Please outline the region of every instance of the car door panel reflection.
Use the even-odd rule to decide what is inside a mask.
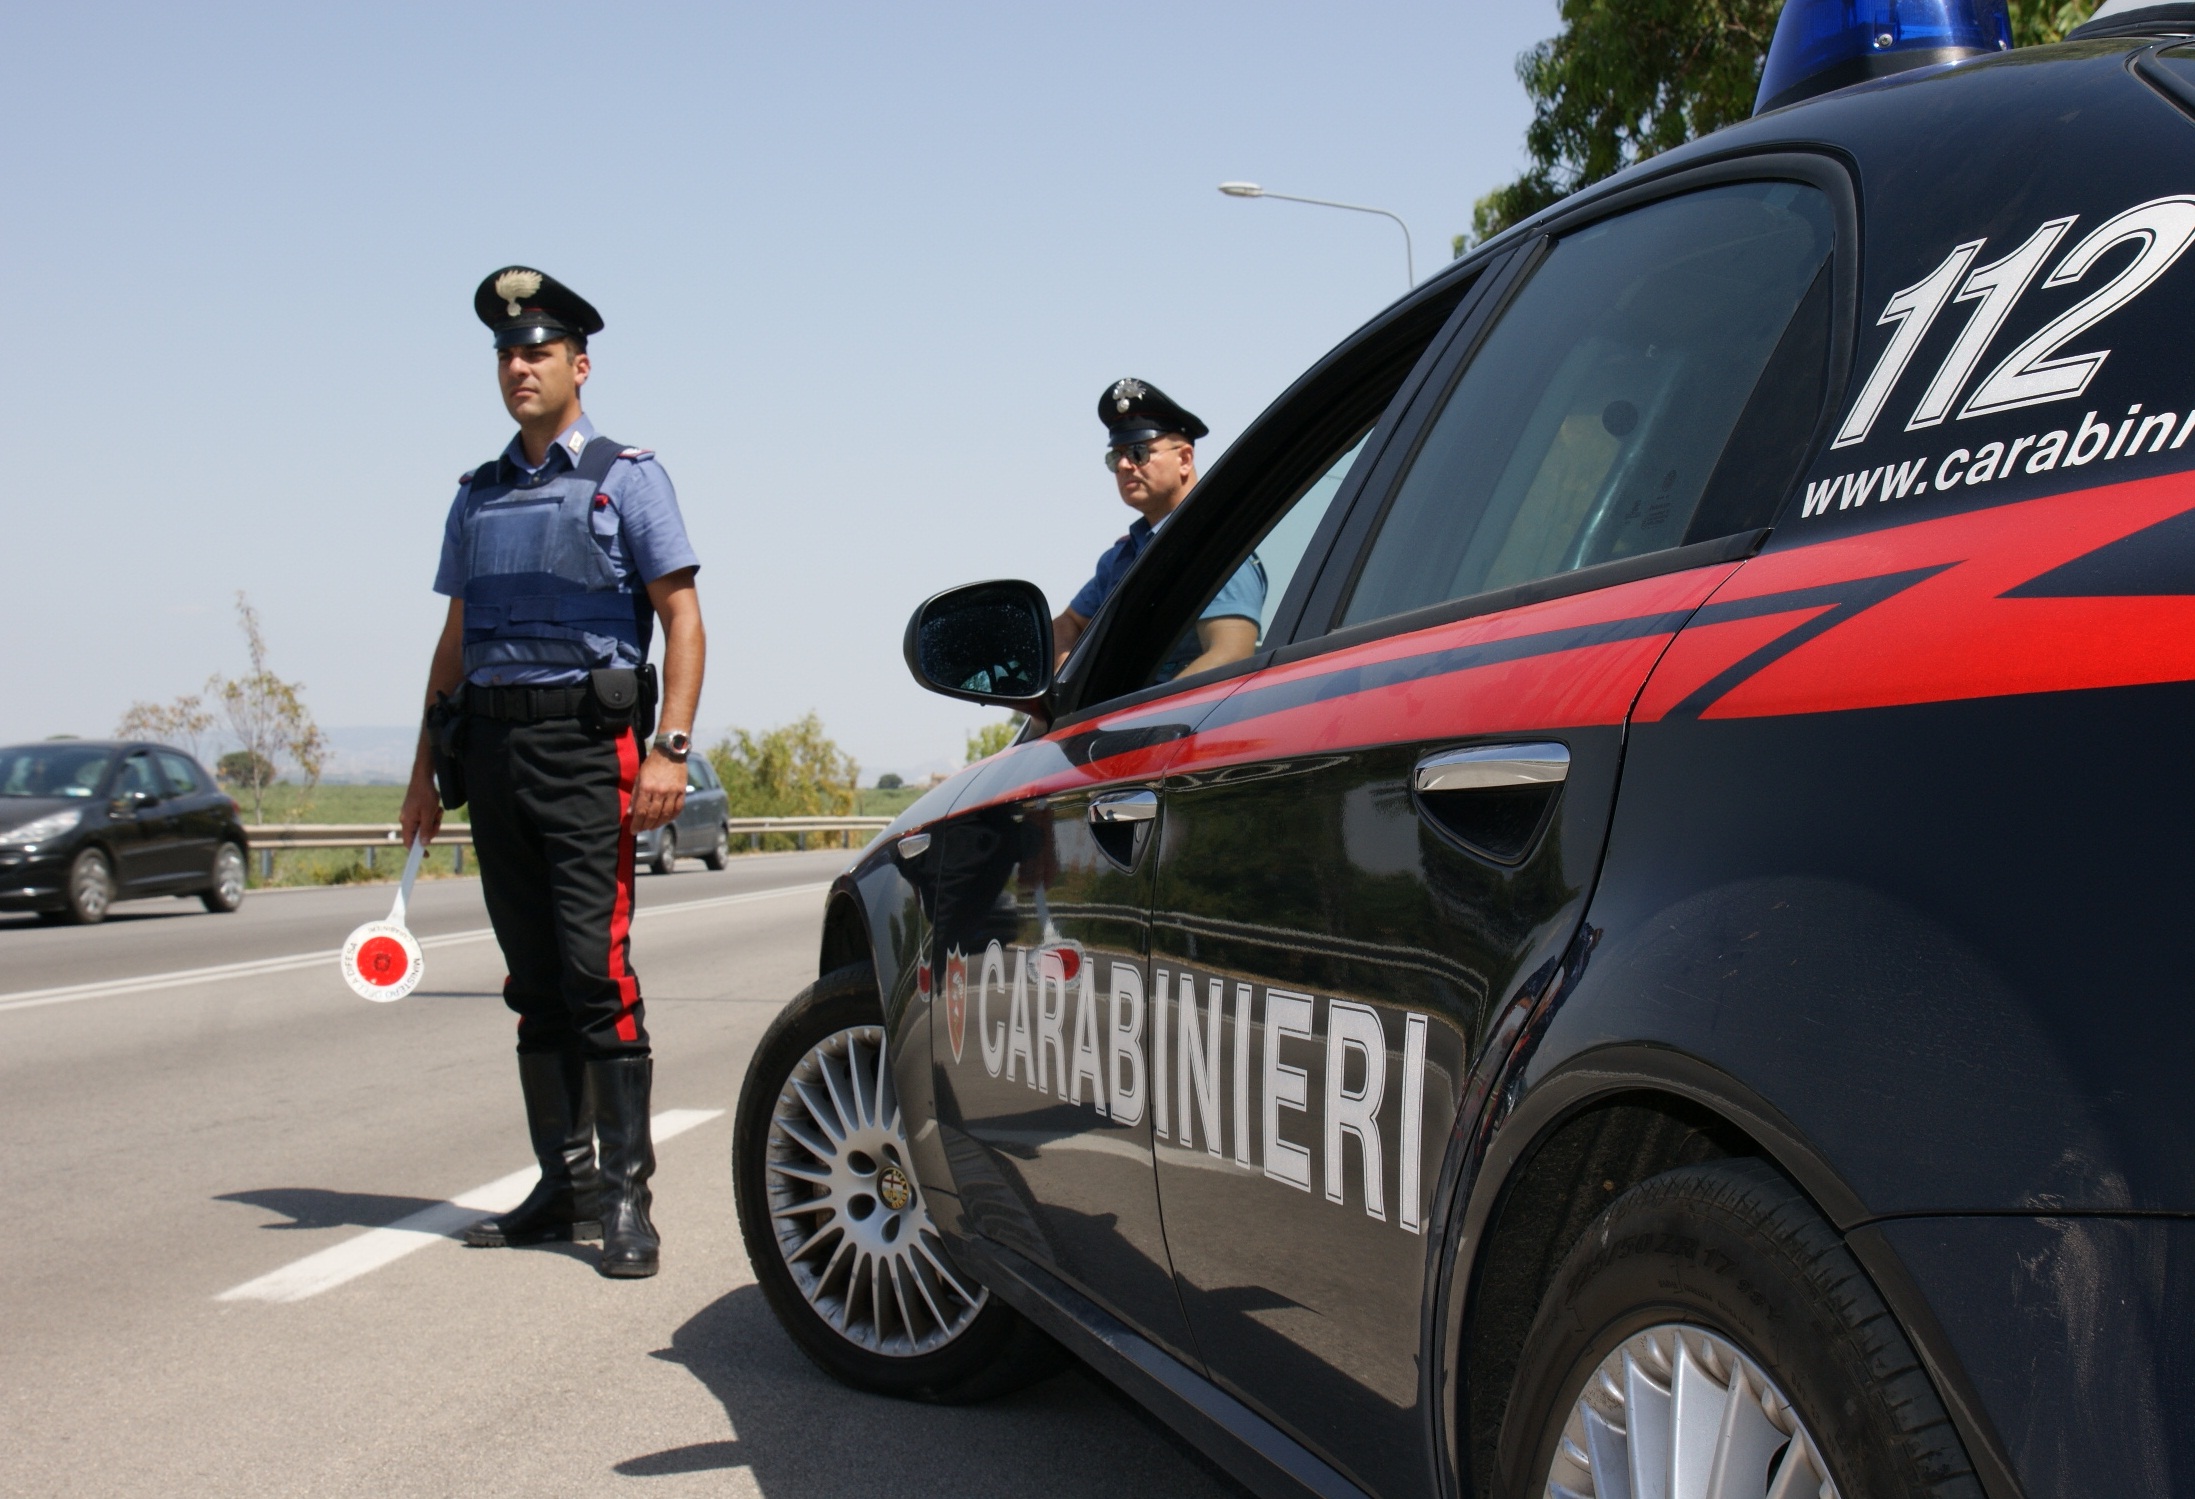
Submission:
[[[954,814],[935,827],[928,859],[937,870],[930,1046],[939,1129],[957,1217],[947,1231],[981,1235],[1041,1264],[1181,1356],[1193,1360],[1159,1220],[1151,1154],[1147,959],[1151,863],[1146,838],[1126,862],[1100,844],[1089,817],[1099,797],[1149,787],[1222,692],[1195,694],[1190,717],[1175,699],[1013,747],[981,769]]]
[[[1152,918],[1153,1026],[1169,1038],[1154,1149],[1170,1254],[1195,1342],[1213,1377],[1375,1492],[1406,1491],[1416,1480],[1409,1453],[1421,1416],[1419,1321],[1431,1250],[1426,1224],[1471,1061],[1503,1007],[1542,988],[1575,932],[1613,802],[1626,711],[1677,626],[1730,570],[1718,565],[1449,624],[1318,656],[1253,677],[1198,730],[1164,779]],[[1514,735],[1566,745],[1572,769],[1518,861],[1505,863],[1477,852],[1420,809],[1410,787],[1425,754]]]
[[[1171,768],[1176,776],[1232,763],[1413,738],[1526,731],[1535,724],[1618,724],[1630,709],[1640,681],[1692,613],[1739,565],[1734,562],[1696,568],[1402,634],[1270,669],[1249,680],[1201,724],[1193,745]]]
[[[1163,773],[1180,755],[1182,742],[1190,739],[1218,705],[1240,687],[1245,679],[1236,678],[1063,728],[1003,751],[981,766],[956,798],[952,816],[963,817],[991,806],[1045,794],[1133,781]]]

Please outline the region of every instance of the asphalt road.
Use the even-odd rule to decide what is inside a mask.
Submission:
[[[752,1047],[774,1012],[812,976],[823,885],[848,856],[838,852],[740,857],[727,871],[642,878],[634,950],[656,1043],[658,1116],[685,1128],[660,1144],[655,1216],[665,1236],[665,1271],[648,1282],[602,1280],[584,1247],[473,1252],[448,1238],[452,1207],[528,1166],[500,963],[473,880],[423,882],[410,913],[429,963],[421,990],[396,1005],[355,1000],[331,957],[353,925],[386,915],[393,886],[256,894],[232,917],[173,900],[125,905],[101,928],[54,928],[0,917],[0,1193],[14,1230],[0,1289],[0,1494],[708,1494],[800,1499],[861,1495],[1217,1495],[1225,1489],[1080,1370],[984,1407],[941,1410],[855,1395],[816,1373],[775,1326],[740,1249],[729,1196],[729,1112]]]

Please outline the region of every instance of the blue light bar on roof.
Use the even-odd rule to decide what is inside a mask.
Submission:
[[[1755,114],[1841,87],[1917,67],[2003,51],[2012,46],[2007,0],[1787,0],[1771,43],[1756,99]]]

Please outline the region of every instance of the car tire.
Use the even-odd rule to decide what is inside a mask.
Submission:
[[[218,914],[234,913],[244,902],[248,880],[245,853],[236,843],[224,841],[218,846],[212,868],[212,882],[199,896],[207,911]]]
[[[1637,1462],[1629,1447],[1644,1442],[1656,1474],[1679,1452],[1696,1463],[1759,1464],[1761,1477],[1719,1492],[1764,1495],[1783,1464],[1808,1462],[1791,1491],[1813,1495],[1824,1476],[1844,1495],[1980,1499],[1981,1490],[1940,1399],[1907,1339],[1842,1239],[1788,1180],[1765,1162],[1737,1159],[1672,1171],[1639,1183],[1607,1206],[1561,1263],[1528,1335],[1497,1448],[1495,1493],[1514,1494],[1632,1492],[1629,1483],[1597,1487],[1591,1459],[1609,1466]],[[1740,1393],[1749,1404],[1723,1423],[1730,1400]],[[1682,1381],[1685,1399],[1669,1397]]]
[[[832,1378],[863,1391],[940,1404],[970,1404],[1032,1383],[1063,1368],[1068,1358],[1059,1345],[951,1263],[920,1198],[887,1068],[881,1066],[883,1027],[874,969],[860,963],[836,970],[800,994],[775,1018],[756,1049],[738,1101],[732,1145],[737,1214],[749,1261],[778,1321],[807,1356]],[[881,1278],[893,1287],[889,1301],[874,1294]],[[806,1202],[819,1205],[812,1215],[785,1211]],[[866,1267],[882,1262],[886,1274],[874,1279]]]
[[[76,924],[96,924],[104,920],[117,896],[117,888],[112,866],[104,852],[94,847],[82,850],[71,863],[65,892],[68,919]]]
[[[675,826],[666,825],[660,829],[656,850],[650,864],[651,870],[657,875],[667,875],[673,872],[678,856]]]
[[[728,828],[720,823],[711,851],[702,856],[705,866],[712,871],[720,871],[726,868],[730,854],[730,844]]]

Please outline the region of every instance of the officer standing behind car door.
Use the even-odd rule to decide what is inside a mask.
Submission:
[[[694,579],[697,568],[670,481],[649,453],[599,436],[581,410],[580,392],[591,371],[586,342],[604,323],[589,303],[541,272],[515,265],[489,275],[475,294],[476,314],[493,330],[501,395],[520,432],[498,458],[464,476],[447,520],[436,590],[452,600],[429,677],[429,716],[403,807],[403,837],[438,831],[443,803],[468,799],[485,900],[507,967],[505,1002],[518,1014],[518,1070],[541,1181],[518,1208],[467,1233],[474,1247],[602,1237],[601,1273],[630,1278],[656,1274],[660,1240],[649,1219],[651,1055],[630,950],[635,833],[673,820],[685,799],[687,754],[704,669],[705,639]],[[648,647],[657,618],[665,625],[661,720],[666,729],[644,750],[655,703]]]
[[[1109,435],[1104,460],[1123,502],[1138,512],[1138,519],[1099,559],[1092,576],[1052,624],[1056,667],[1063,664],[1111,591],[1153,539],[1156,529],[1185,501],[1197,478],[1194,442],[1208,433],[1206,424],[1155,387],[1135,378],[1122,378],[1101,394],[1097,412]],[[1267,583],[1262,565],[1253,554],[1202,611],[1191,635],[1179,644],[1157,671],[1160,681],[1205,670],[1249,657],[1256,649]]]

